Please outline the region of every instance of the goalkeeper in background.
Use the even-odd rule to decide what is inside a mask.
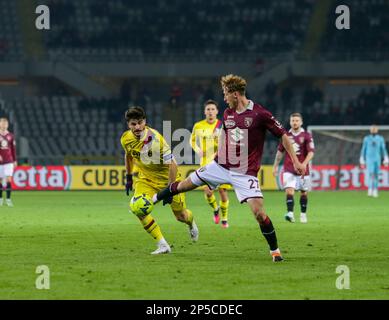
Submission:
[[[207,100],[204,104],[204,111],[205,119],[195,123],[192,131],[191,140],[191,145],[193,149],[200,158],[200,166],[202,167],[213,161],[217,152],[219,136],[221,132],[222,125],[222,121],[217,118],[218,110],[218,105],[216,101],[212,100]],[[224,228],[228,228],[228,211],[229,201],[227,191],[227,189],[231,189],[230,185],[223,184],[218,187],[220,198],[220,204],[218,205],[213,191],[208,186],[204,186],[204,195],[207,202],[211,207],[213,211],[213,219],[217,225],[220,221],[220,210],[221,212],[221,226]]]
[[[363,143],[360,156],[360,164],[362,169],[366,168],[365,175],[365,180],[368,184],[368,196],[378,197],[378,188],[380,168],[382,159],[385,166],[389,166],[389,161],[384,139],[381,135],[378,135],[378,128],[376,125],[372,125],[370,129],[370,134],[363,139]]]
[[[125,112],[125,117],[129,130],[125,131],[121,138],[121,144],[125,152],[126,182],[126,191],[128,196],[131,189],[135,186],[134,196],[139,196],[145,194],[152,198],[153,194],[165,188],[168,184],[176,181],[180,181],[180,175],[173,155],[170,148],[161,134],[157,131],[151,128],[146,125],[146,115],[144,111],[141,107],[131,107]],[[140,221],[145,231],[151,235],[157,243],[157,249],[151,253],[156,254],[170,253],[171,249],[168,243],[165,239],[158,224],[151,214],[145,214],[142,212],[133,212]],[[197,241],[199,232],[193,218],[192,212],[186,208],[185,196],[183,193],[174,196],[170,206],[177,220],[188,225],[189,229],[189,235],[193,241]],[[134,166],[135,164],[138,174],[133,182]]]

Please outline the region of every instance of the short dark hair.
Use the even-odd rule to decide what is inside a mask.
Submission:
[[[146,115],[144,110],[142,107],[136,106],[132,106],[134,107],[130,107],[125,113],[125,119],[128,123],[131,119],[138,120],[146,119]]]
[[[302,114],[297,112],[293,113],[290,115],[290,119],[292,117],[299,117],[302,121],[303,119]]]
[[[218,103],[214,100],[210,99],[206,101],[203,106],[204,106],[204,109],[207,105],[211,104],[214,104],[218,110]]]

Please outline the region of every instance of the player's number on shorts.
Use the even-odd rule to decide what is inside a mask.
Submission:
[[[250,183],[250,189],[258,189],[259,187],[259,181],[254,179],[250,179],[248,180]]]

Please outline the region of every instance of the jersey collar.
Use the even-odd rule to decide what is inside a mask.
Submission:
[[[303,132],[305,132],[304,128],[300,128],[300,130],[296,133],[292,131],[294,130],[290,129],[289,132],[292,133],[293,136],[296,136]]]
[[[251,101],[250,99],[247,107],[244,111],[240,112],[235,112],[238,114],[240,114],[246,111],[247,110],[248,110],[252,111],[254,106],[254,104],[252,100]]]

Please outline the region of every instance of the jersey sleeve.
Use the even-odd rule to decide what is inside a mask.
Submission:
[[[388,153],[386,147],[384,138],[382,136],[381,143],[381,147],[380,145],[381,152],[385,162],[389,161],[388,160]]]
[[[315,147],[313,138],[311,134],[309,133],[306,134],[307,137],[306,142],[306,146],[307,152],[315,152]]]
[[[277,149],[277,150],[281,152],[285,152],[285,148],[282,143],[279,143]]]
[[[360,158],[360,162],[363,163],[366,159],[366,153],[368,141],[367,139],[369,138],[365,137],[363,140],[362,149],[361,148]]]
[[[162,161],[164,164],[170,164],[174,157],[171,151],[171,149],[170,147],[164,138],[161,134],[158,134],[158,139],[160,142],[160,149],[161,153]]]
[[[125,133],[124,133],[121,138],[120,141],[121,144],[123,149],[124,149],[125,153],[127,153],[127,151],[125,145]]]
[[[266,128],[268,130],[276,137],[279,138],[283,135],[286,134],[286,131],[280,122],[274,117],[270,111],[266,110],[264,110],[262,114],[262,118],[261,120],[263,121]]]
[[[14,136],[12,136],[11,148],[11,152],[13,160],[13,162],[16,162],[17,161],[16,154],[16,141]]]
[[[198,153],[200,149],[198,145],[197,144],[197,140],[196,131],[198,128],[196,123],[193,127],[191,135],[191,139],[190,141],[192,149],[197,153]]]

